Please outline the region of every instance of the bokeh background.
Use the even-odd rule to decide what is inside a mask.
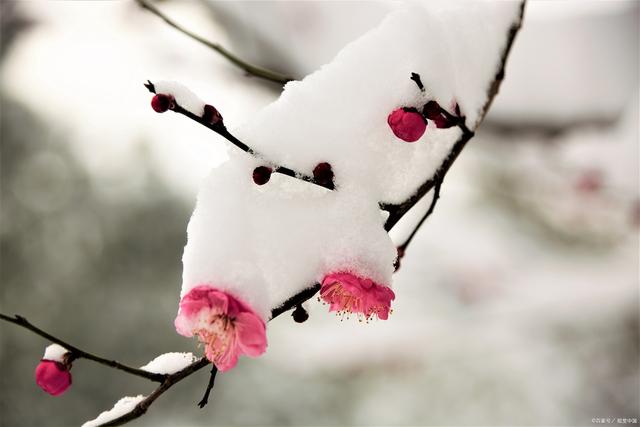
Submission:
[[[338,321],[316,302],[309,303],[310,321],[296,325],[287,314],[269,324],[269,352],[257,360],[243,359],[231,373],[219,375],[210,403],[205,409],[196,408],[209,376],[205,370],[187,379],[159,399],[137,426],[279,425],[591,425],[594,418],[640,418],[639,281],[640,178],[638,140],[638,75],[639,3],[635,1],[531,1],[507,68],[507,77],[487,119],[448,175],[438,207],[411,247],[394,282],[397,298],[392,319],[367,325]],[[223,111],[226,123],[238,125],[279,96],[279,87],[247,76],[213,52],[178,33],[131,1],[2,1],[0,74],[1,214],[1,312],[22,314],[43,328],[91,352],[139,366],[167,351],[196,351],[194,343],[177,335],[171,325],[177,309],[185,231],[201,178],[225,158],[227,147],[217,136],[179,116],[154,114],[143,81],[166,78],[182,81]],[[344,44],[376,25],[393,4],[381,2],[216,2],[167,0],[156,5],[185,26],[228,47],[244,58],[301,77],[330,60]],[[74,363],[72,388],[60,398],[49,397],[34,384],[33,371],[47,343],[38,337],[4,322],[1,326],[0,422],[1,426],[73,426],[94,418],[124,395],[149,394],[154,384],[81,360]]]

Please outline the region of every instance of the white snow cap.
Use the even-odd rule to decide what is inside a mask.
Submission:
[[[160,374],[172,374],[181,370],[188,366],[198,359],[190,352],[183,353],[179,352],[171,352],[160,355],[145,365],[140,368],[149,372]]]
[[[47,360],[54,361],[62,363],[64,362],[64,355],[70,351],[58,344],[52,344],[47,346],[44,353],[43,360]]]
[[[106,423],[115,419],[133,410],[137,404],[145,398],[142,394],[134,397],[126,396],[119,400],[110,410],[102,412],[98,417],[92,420],[85,422],[81,427],[96,427]]]
[[[281,97],[252,118],[236,132],[238,137],[271,160],[310,175],[318,163],[329,162],[335,175],[336,192],[277,174],[266,185],[258,186],[252,182],[252,169],[266,163],[237,150],[232,150],[228,161],[212,171],[202,186],[194,213],[188,227],[188,242],[185,246],[182,297],[195,286],[208,284],[243,299],[267,320],[270,310],[302,290],[320,281],[329,273],[346,272],[369,278],[382,285],[391,285],[396,248],[384,229],[384,215],[379,208],[379,202],[400,202],[412,195],[420,184],[433,176],[462,132],[458,128],[438,129],[431,122],[422,138],[413,144],[396,139],[387,123],[387,116],[398,107],[421,107],[431,99],[453,113],[457,101],[470,129],[475,128],[488,98],[487,94],[499,68],[510,28],[519,20],[521,2],[468,2],[430,2],[393,12],[376,28],[343,49],[332,62],[301,81],[287,84]],[[419,73],[426,90],[424,94],[410,78],[413,72]]]

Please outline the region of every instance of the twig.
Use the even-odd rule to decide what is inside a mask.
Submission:
[[[71,353],[74,359],[81,358],[87,359],[106,366],[123,371],[136,376],[142,377],[155,382],[162,382],[166,379],[166,375],[149,372],[141,369],[131,367],[118,362],[94,355],[68,343],[42,330],[31,323],[25,318],[18,315],[10,316],[0,313],[0,319],[20,326],[27,329],[36,334],[54,343],[61,345]]]
[[[170,26],[196,41],[210,48],[218,53],[235,65],[251,75],[276,83],[283,85],[290,81],[294,80],[293,78],[271,70],[251,64],[239,58],[219,44],[210,41],[184,28],[163,13],[147,0],[135,0],[141,7],[149,11],[161,19]]]
[[[199,403],[198,402],[198,406],[202,409],[207,405],[210,394],[211,391],[214,385],[216,375],[218,371],[215,365],[213,363],[212,365],[212,369],[211,369],[209,381],[203,397]]]
[[[267,163],[273,166],[273,172],[279,173],[288,176],[331,190],[335,189],[332,182],[321,182],[317,180],[312,176],[308,175],[285,166],[279,165],[271,161],[254,149],[241,141],[227,130],[223,122],[211,123],[174,102],[170,109],[176,113],[181,114],[212,130],[226,139],[238,148],[255,157],[262,159]],[[150,92],[156,94],[156,89],[154,84],[150,80],[144,85]]]
[[[434,191],[430,206],[418,223],[416,225],[408,237],[405,242],[398,246],[398,250],[399,258],[402,258],[407,248],[418,231],[427,218],[432,214],[435,208],[437,202],[440,196],[440,191],[442,183],[442,180],[437,180],[434,189]]]

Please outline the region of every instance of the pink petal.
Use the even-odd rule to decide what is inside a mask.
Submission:
[[[238,345],[242,353],[252,357],[257,357],[266,351],[267,344],[266,335],[266,328],[264,322],[255,314],[249,312],[245,312],[240,314],[236,317],[235,324],[238,340]]]
[[[216,368],[221,372],[224,372],[229,370],[236,366],[239,356],[236,346],[231,346],[231,348],[223,355],[215,359],[215,355],[212,353],[212,349],[208,347],[206,349],[206,357],[215,364]]]

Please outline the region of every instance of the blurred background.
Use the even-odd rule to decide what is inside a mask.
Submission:
[[[231,373],[219,375],[208,407],[196,408],[209,378],[206,369],[192,376],[162,396],[136,425],[399,425],[592,425],[592,418],[640,418],[639,255],[640,210],[638,124],[638,1],[532,1],[527,6],[524,25],[508,63],[505,81],[489,115],[448,176],[437,209],[415,239],[394,281],[397,298],[391,320],[367,325],[338,321],[312,300],[309,321],[296,325],[287,314],[269,324],[269,351],[257,360],[243,359]],[[142,82],[166,78],[182,81],[222,111],[228,124],[238,125],[279,96],[280,87],[246,76],[215,53],[185,37],[130,1],[1,1],[0,111],[1,177],[1,312],[22,314],[37,325],[88,351],[140,367],[164,351],[196,351],[194,343],[177,335],[172,324],[177,308],[185,232],[200,180],[226,157],[227,146],[212,133],[177,115],[155,115]],[[383,2],[227,2],[167,0],[155,4],[190,30],[223,44],[249,60],[301,78],[330,60],[344,44],[376,25],[395,4]],[[124,395],[149,394],[154,384],[81,360],[74,363],[72,388],[60,398],[49,397],[34,384],[33,371],[48,343],[26,331],[1,322],[0,425],[5,426],[73,426],[94,418]]]

